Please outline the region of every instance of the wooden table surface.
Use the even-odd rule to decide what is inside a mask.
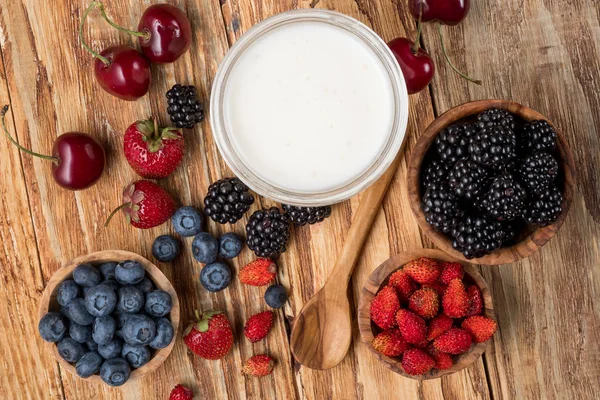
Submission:
[[[278,280],[290,290],[290,303],[277,314],[275,328],[266,341],[251,344],[241,336],[243,323],[250,315],[265,309],[261,289],[241,285],[236,281],[223,293],[209,294],[198,281],[200,265],[193,260],[188,239],[182,257],[174,264],[158,264],[179,292],[184,320],[192,319],[194,309],[222,308],[232,321],[237,340],[233,351],[221,361],[205,361],[189,353],[179,337],[171,357],[154,373],[119,390],[88,383],[62,370],[37,333],[37,307],[46,282],[67,260],[92,251],[110,249],[130,250],[152,259],[150,248],[154,237],[172,230],[169,224],[147,231],[134,230],[120,217],[105,229],[102,222],[120,201],[122,187],[136,178],[123,157],[121,139],[128,124],[154,114],[166,123],[164,92],[176,82],[194,84],[207,101],[215,71],[228,48],[255,23],[282,11],[306,6],[331,9],[353,16],[371,27],[386,40],[415,32],[415,24],[402,0],[172,0],[191,18],[194,31],[192,50],[174,64],[154,67],[151,94],[134,103],[120,101],[101,91],[94,80],[91,57],[82,49],[76,32],[86,0],[0,0],[0,102],[12,104],[8,122],[20,143],[41,152],[50,150],[59,133],[76,130],[94,134],[108,149],[108,171],[100,182],[88,190],[75,193],[63,190],[53,183],[49,165],[19,152],[5,137],[0,138],[0,393],[1,399],[164,399],[177,382],[192,386],[198,398],[329,399],[597,399],[600,392],[600,76],[600,3],[595,0],[474,0],[470,14],[461,26],[443,28],[450,53],[460,68],[485,81],[478,87],[460,79],[444,62],[434,26],[426,27],[422,41],[439,67],[431,88],[411,97],[406,156],[422,131],[440,112],[473,99],[502,98],[526,104],[547,116],[563,130],[576,157],[579,185],[569,217],[557,236],[538,253],[516,264],[480,268],[492,291],[499,328],[488,351],[471,367],[445,378],[421,383],[396,375],[377,362],[355,334],[351,350],[341,365],[328,371],[314,371],[293,363],[288,343],[293,316],[325,280],[344,239],[361,196],[334,207],[333,217],[318,226],[293,229],[290,248],[281,258]],[[351,282],[354,300],[370,272],[390,256],[409,249],[433,246],[420,233],[406,200],[406,157],[394,180]],[[207,121],[187,134],[188,151],[178,172],[160,183],[185,204],[200,206],[209,183],[230,174],[217,150]],[[268,350],[279,362],[272,375],[259,380],[242,377],[239,367],[248,356]],[[117,43],[135,44],[131,39],[109,28],[95,13],[85,33],[96,50]],[[134,27],[150,0],[107,0],[108,11],[120,24]],[[234,263],[236,270],[253,257],[247,249]],[[218,234],[225,229],[211,222],[208,229]],[[232,227],[242,234],[245,220]],[[262,198],[253,208],[272,204]]]

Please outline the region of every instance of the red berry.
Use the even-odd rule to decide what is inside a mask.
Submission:
[[[253,343],[261,340],[266,337],[269,332],[272,328],[274,315],[272,311],[267,311],[253,315],[249,318],[244,327],[244,333],[247,338]]]
[[[183,334],[183,340],[187,347],[195,354],[204,359],[215,360],[223,358],[229,352],[233,346],[234,339],[230,323],[225,315],[219,311],[208,311],[201,315],[197,315],[198,319],[195,323],[187,327]]]
[[[483,309],[483,301],[482,294],[480,290],[476,285],[471,285],[467,290],[468,303],[468,307],[466,312],[466,316],[470,316],[477,315],[481,314]]]
[[[409,0],[409,10],[412,16],[418,21],[421,13],[421,22],[438,21],[447,25],[457,25],[465,19],[470,9],[470,0]]]
[[[453,319],[449,317],[442,313],[441,313],[432,320],[429,324],[428,329],[427,340],[431,341],[447,331],[452,328],[453,323]]]
[[[389,286],[386,286],[379,291],[372,301],[370,307],[370,316],[372,321],[382,329],[389,329],[396,325],[396,313],[399,309],[400,305],[397,294],[393,287]]]
[[[428,258],[420,258],[420,259],[409,261],[406,265],[405,263],[404,269],[409,276],[415,281],[423,285],[435,283],[439,277],[441,272],[438,264],[435,260]]]
[[[497,330],[497,323],[493,320],[487,317],[479,315],[466,318],[463,322],[461,326],[464,329],[470,332],[475,342],[478,343],[484,342],[490,339]]]
[[[407,302],[409,298],[418,288],[418,286],[406,272],[404,269],[400,269],[392,274],[389,279],[389,285],[395,288],[396,291],[401,302]]]
[[[264,286],[272,282],[276,276],[277,266],[272,260],[265,258],[258,258],[248,264],[240,270],[239,275],[240,282],[253,286]]]
[[[405,351],[403,356],[401,365],[406,373],[410,375],[421,375],[426,373],[434,367],[435,363],[434,359],[424,351],[420,349],[410,349]]]
[[[272,371],[274,367],[274,360],[269,356],[265,354],[256,355],[247,360],[242,369],[242,373],[253,376],[260,377],[269,375]]]
[[[434,289],[427,287],[423,287],[413,293],[409,300],[409,309],[418,315],[426,319],[430,319],[437,315],[439,307],[439,297],[437,293]]]
[[[172,390],[169,397],[169,400],[193,400],[193,394],[192,390],[180,384],[177,384]]]
[[[472,340],[471,334],[467,330],[456,328],[452,328],[435,339],[433,343],[435,349],[443,353],[454,354],[462,354],[471,348]]]
[[[435,65],[430,55],[421,48],[415,53],[414,51],[414,42],[406,38],[396,38],[389,42],[388,45],[395,57],[402,71],[407,88],[409,94],[415,94],[425,89],[432,81],[435,71]]]
[[[408,343],[415,344],[419,344],[426,340],[427,333],[427,329],[425,321],[417,315],[407,310],[401,309],[397,313],[396,318],[400,331],[402,335]]]
[[[466,291],[463,282],[459,279],[454,279],[450,281],[442,299],[443,310],[446,315],[452,318],[461,318],[465,316],[469,305]]]
[[[460,263],[456,262],[441,262],[440,266],[442,270],[439,281],[447,286],[452,279],[463,279],[464,275],[464,271],[463,267]]]
[[[145,56],[153,63],[171,63],[175,61],[186,52],[190,47],[192,39],[192,31],[190,21],[184,12],[177,7],[167,4],[156,4],[147,8],[144,12],[140,20],[137,31],[147,33],[147,36],[140,36],[139,39],[141,49]]]
[[[397,357],[401,355],[409,348],[409,346],[405,339],[402,336],[399,330],[397,328],[385,331],[380,333],[374,338],[372,342],[372,346],[375,350],[384,355],[391,357]]]

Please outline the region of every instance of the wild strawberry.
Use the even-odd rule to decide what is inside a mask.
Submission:
[[[456,328],[452,328],[435,339],[433,343],[435,349],[441,352],[451,354],[460,354],[466,352],[471,347],[472,341],[471,335],[467,330]]]
[[[441,271],[438,264],[435,260],[428,258],[423,257],[416,260],[409,261],[404,267],[404,269],[409,276],[415,281],[421,284],[430,284],[435,282],[439,278]]]
[[[449,283],[447,288],[443,296],[442,301],[443,310],[446,315],[452,318],[461,318],[465,316],[469,305],[466,291],[463,282],[459,279],[452,279]]]
[[[435,363],[434,359],[424,351],[420,349],[410,349],[406,351],[405,350],[402,360],[401,364],[405,372],[410,375],[421,375],[426,373],[434,367]]]
[[[419,344],[425,340],[427,335],[427,329],[425,321],[417,315],[405,309],[399,309],[396,315],[396,319],[401,333],[407,342],[413,344]]]
[[[404,269],[400,269],[392,274],[389,279],[389,285],[393,287],[396,291],[401,302],[407,302],[412,293],[418,289],[418,286],[406,272]]]
[[[440,265],[442,271],[439,278],[440,282],[446,285],[453,279],[463,279],[464,275],[464,271],[463,267],[460,263],[456,262],[442,262]]]
[[[274,361],[269,355],[264,354],[253,356],[245,362],[245,363],[241,371],[245,374],[253,376],[260,377],[269,375],[272,371],[274,367]]]
[[[272,327],[273,323],[273,319],[274,315],[272,311],[266,311],[254,315],[249,318],[244,327],[244,333],[250,342],[256,342],[261,340],[266,337]]]
[[[452,367],[454,363],[453,362],[452,356],[448,354],[439,352],[436,356],[432,356],[435,362],[435,364],[434,368],[438,369],[439,370],[444,370],[448,369]]]
[[[194,323],[188,326],[184,332],[183,337],[184,342],[189,349],[195,354],[205,359],[214,360],[221,359],[231,350],[234,340],[231,326],[226,316],[219,311],[208,311],[196,316],[199,319]]]
[[[471,285],[467,290],[468,303],[469,305],[466,312],[466,316],[470,316],[477,315],[481,314],[483,309],[483,301],[482,294],[479,288],[475,285]]]
[[[470,332],[475,342],[478,343],[484,342],[490,339],[497,329],[497,323],[493,320],[484,316],[479,315],[466,318],[461,325],[462,328]]]
[[[437,292],[433,289],[428,287],[423,287],[412,294],[409,300],[409,309],[418,315],[426,319],[434,318],[437,315],[439,307],[439,300]]]
[[[372,301],[370,307],[370,316],[372,321],[382,329],[391,329],[396,323],[395,316],[400,307],[400,305],[397,294],[393,287],[389,286],[386,286],[378,292]]]
[[[431,341],[450,329],[451,329],[454,321],[443,313],[441,313],[432,320],[430,322],[428,328],[427,340]]]
[[[258,258],[251,262],[241,269],[239,273],[239,278],[242,283],[254,286],[264,286],[270,283],[275,279],[276,275],[277,266],[272,260],[265,258]]]
[[[410,347],[406,341],[402,336],[398,329],[390,329],[392,330],[387,330],[380,333],[374,338],[372,342],[372,346],[375,350],[384,355],[391,357],[396,357],[401,355]]]
[[[172,390],[169,397],[169,400],[193,400],[193,394],[192,390],[180,384],[177,384]]]
[[[173,173],[180,163],[184,154],[184,140],[181,130],[173,127],[163,128],[159,129],[154,120],[142,120],[133,124],[126,130],[124,138],[124,154],[128,162],[135,172],[145,178],[154,179],[164,178]]]
[[[442,298],[444,294],[446,289],[447,289],[447,285],[441,283],[440,281],[429,284],[423,286],[425,287],[429,287],[433,289],[437,292],[440,299]]]

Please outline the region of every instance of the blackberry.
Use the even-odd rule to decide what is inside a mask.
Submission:
[[[516,158],[516,136],[512,130],[501,125],[494,125],[481,128],[479,132],[472,137],[472,140],[468,147],[470,155],[472,160],[482,165],[496,169],[500,169],[508,163]]]
[[[435,229],[444,233],[450,233],[455,226],[458,220],[462,215],[462,210],[459,204],[458,198],[450,188],[448,184],[443,182],[433,184],[424,192],[422,203],[422,207],[427,222]]]
[[[441,161],[448,164],[454,164],[460,159],[468,155],[468,147],[471,137],[475,135],[478,129],[473,125],[466,123],[461,123],[452,125],[442,130],[437,136],[435,140],[435,144]]]
[[[259,257],[268,258],[274,258],[286,251],[286,247],[290,236],[289,229],[289,222],[287,216],[282,213],[277,207],[271,207],[273,208],[255,211],[250,218],[246,227],[247,243],[248,247]]]
[[[456,228],[452,230],[453,242],[453,248],[461,252],[467,259],[478,258],[490,253],[501,247],[503,242],[508,235],[502,223],[495,221],[491,221],[483,217],[477,216],[468,216],[457,224]]]
[[[558,163],[550,154],[539,152],[525,158],[519,168],[519,176],[522,182],[534,193],[539,193],[550,185],[556,178],[558,174]]]
[[[515,119],[513,114],[506,110],[493,108],[485,111],[479,114],[477,118],[478,122],[483,124],[479,126],[484,126],[501,125],[510,129],[515,130]]]
[[[547,121],[541,120],[529,122],[523,126],[523,143],[525,150],[530,152],[539,151],[551,151],[555,148],[557,135],[554,129],[549,125]]]
[[[427,189],[427,188],[431,187],[432,184],[441,182],[445,180],[448,174],[449,168],[447,164],[440,162],[436,160],[432,160],[425,169],[423,176],[423,187]]]
[[[478,193],[480,192],[488,175],[486,168],[469,159],[463,159],[458,161],[450,171],[448,175],[448,183],[456,195],[470,199]]]
[[[235,223],[246,213],[254,202],[254,198],[250,193],[248,187],[237,178],[224,178],[210,185],[206,196],[203,201],[205,206],[204,213],[214,221],[222,224],[229,223]]]
[[[559,189],[556,186],[552,185],[533,197],[528,205],[524,215],[525,220],[529,223],[541,226],[549,225],[557,220],[562,212],[562,206],[563,196]]]
[[[204,105],[196,99],[196,90],[194,86],[183,86],[179,84],[175,84],[171,89],[166,92],[167,104],[167,111],[170,116],[171,122],[178,128],[186,128],[190,129],[200,122],[204,119]]]
[[[521,183],[515,180],[511,174],[506,173],[496,177],[492,183],[490,188],[483,198],[483,208],[486,214],[491,218],[498,221],[509,221],[523,215],[527,199],[527,192]]]
[[[331,206],[317,207],[300,207],[283,204],[283,208],[289,220],[293,223],[298,226],[302,226],[307,224],[311,224],[320,223],[331,215]]]

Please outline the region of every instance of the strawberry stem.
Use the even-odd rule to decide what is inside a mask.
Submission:
[[[446,60],[452,69],[459,75],[465,79],[469,81],[478,85],[479,85],[483,84],[481,80],[474,79],[463,73],[456,68],[450,59],[445,46],[442,33],[442,27],[441,23],[438,23],[438,30],[439,36],[441,43],[442,50]]]
[[[17,142],[10,134],[6,126],[5,120],[5,116],[9,109],[9,105],[5,105],[0,112],[1,121],[3,129],[6,135],[12,143],[16,146],[22,151],[33,156],[48,160],[58,164],[60,162],[59,158],[55,157],[34,152],[24,147]]]
[[[130,201],[129,203],[125,203],[113,210],[107,219],[104,226],[107,228],[111,220],[118,211],[121,210],[126,207],[131,205]]]
[[[101,3],[93,1],[86,10],[81,20],[79,31],[79,35],[81,43],[85,49],[95,57],[102,61],[108,67],[111,63],[111,61],[97,52],[92,49],[85,41],[84,37],[83,32],[84,25],[90,12],[95,8],[101,6]]]
[[[151,34],[147,30],[143,32],[136,31],[127,29],[118,25],[111,20],[107,15],[103,4],[98,1],[98,6],[100,10],[102,16],[108,24],[117,29],[121,31],[137,37],[141,37],[145,41],[149,41]]]

